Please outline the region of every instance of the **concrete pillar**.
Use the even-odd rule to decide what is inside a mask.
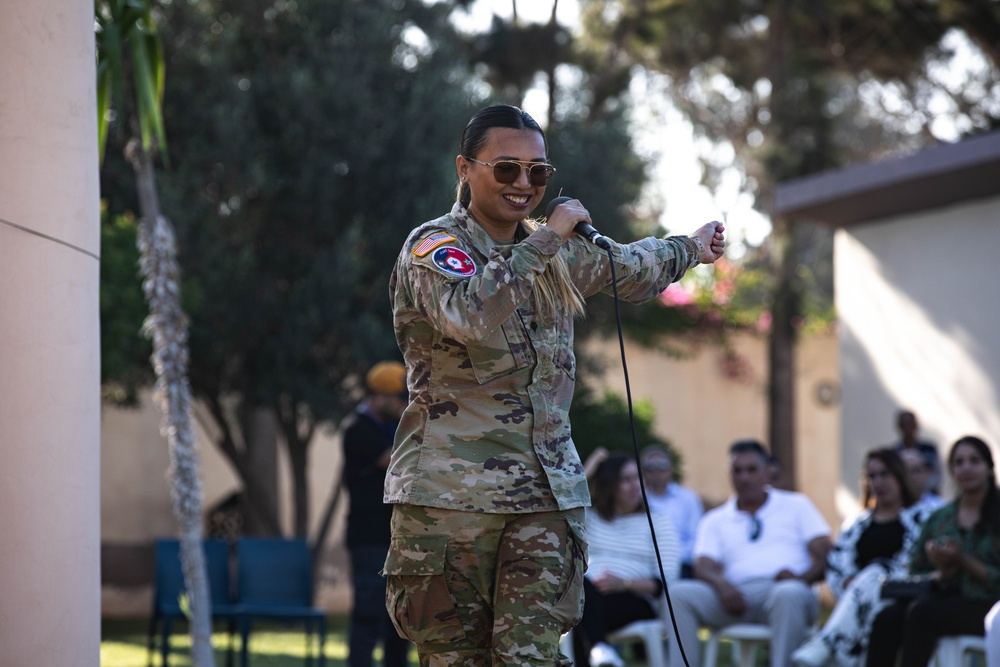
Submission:
[[[99,460],[100,380],[98,287],[99,275],[99,191],[97,149],[93,2],[89,0],[35,0],[0,3],[0,665],[15,667],[46,665],[93,667],[100,662],[100,581]]]

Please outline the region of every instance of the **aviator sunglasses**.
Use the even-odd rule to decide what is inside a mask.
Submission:
[[[526,162],[503,160],[491,163],[465,157],[466,160],[492,168],[494,177],[497,182],[503,184],[513,184],[519,177],[523,166],[527,170],[529,183],[536,187],[546,186],[549,178],[557,171],[552,165],[544,163]]]

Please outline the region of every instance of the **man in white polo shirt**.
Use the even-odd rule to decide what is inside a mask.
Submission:
[[[829,526],[814,505],[805,495],[776,489],[768,486],[768,453],[757,440],[739,440],[729,448],[729,465],[734,494],[727,502],[705,514],[699,526],[694,549],[695,580],[676,582],[669,590],[681,642],[691,665],[701,665],[701,652],[698,637],[698,626],[717,628],[739,622],[770,624],[773,634],[770,650],[771,667],[788,667],[793,650],[804,641],[809,627],[817,618],[819,604],[811,585],[823,578],[827,555],[832,546]],[[670,643],[670,665],[684,665],[678,643]]]

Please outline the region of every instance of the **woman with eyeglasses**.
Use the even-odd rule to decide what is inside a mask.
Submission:
[[[580,617],[586,553],[584,510],[590,500],[582,464],[572,441],[568,413],[574,387],[573,319],[584,312],[584,298],[612,288],[608,254],[574,234],[575,224],[592,220],[579,199],[558,205],[544,223],[529,217],[541,202],[555,167],[549,164],[544,134],[535,121],[516,106],[499,105],[482,109],[467,123],[456,159],[458,199],[449,213],[417,227],[405,241],[389,283],[396,337],[407,367],[410,402],[400,422],[386,479],[385,501],[394,504],[391,547],[386,563],[387,605],[400,633],[415,643],[424,665],[502,666],[569,665],[558,653],[558,640]],[[696,264],[715,262],[724,252],[723,224],[709,222],[689,237],[649,238],[627,245],[611,244],[621,297],[632,302],[652,299]]]
[[[838,601],[822,629],[791,655],[796,667],[819,667],[830,663],[843,667],[858,667],[864,661],[873,620],[878,611],[887,603],[880,600],[881,581],[887,577],[900,577],[906,575],[910,549],[917,539],[923,522],[931,511],[927,506],[915,504],[916,499],[908,482],[907,472],[900,454],[892,448],[880,448],[868,452],[864,460],[862,482],[862,502],[864,509],[860,515],[845,522],[827,560],[826,583]]]
[[[901,652],[901,664],[907,667],[921,667],[929,664],[940,638],[959,635],[984,635],[984,619],[994,603],[1000,600],[1000,491],[997,487],[994,462],[990,447],[979,437],[965,436],[956,441],[949,453],[947,467],[958,492],[955,500],[934,512],[926,521],[911,551],[910,573],[930,575],[934,582],[929,591],[912,601],[897,601],[881,610],[874,621],[866,663],[870,667],[895,664],[897,653]]]
[[[590,479],[592,506],[586,513],[586,527],[588,538],[588,570],[584,581],[585,599],[582,620],[573,632],[573,648],[576,666],[584,667],[623,667],[624,661],[607,642],[607,634],[638,620],[658,619],[662,592],[658,561],[644,508],[638,468],[633,458],[621,453],[611,453],[600,462]],[[680,543],[669,515],[658,512],[651,515],[667,584],[679,579],[681,558]]]

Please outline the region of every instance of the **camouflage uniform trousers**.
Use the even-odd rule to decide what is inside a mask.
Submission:
[[[392,542],[383,573],[387,578],[386,606],[399,634],[417,644],[421,667],[569,667],[573,663],[559,652],[559,638],[579,621],[582,611],[586,550],[583,509],[519,514],[478,513],[411,505],[394,505],[392,517]]]

